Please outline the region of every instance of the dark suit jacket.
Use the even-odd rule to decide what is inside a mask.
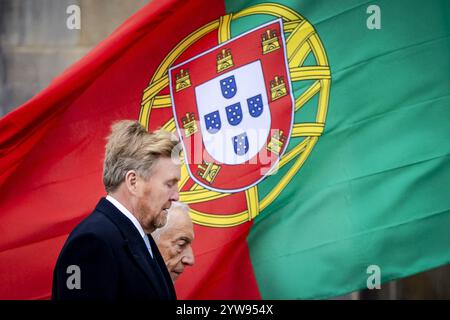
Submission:
[[[149,238],[154,258],[152,259],[139,232],[130,220],[106,199],[102,198],[93,212],[76,227],[69,236],[58,258],[54,272],[53,279],[52,298],[57,300],[78,299],[99,299],[103,300],[130,299],[176,300],[175,291],[168,271],[157,247],[151,236]],[[71,270],[67,271],[70,265],[78,265],[80,272],[81,288],[68,289],[67,282],[73,283],[75,273]]]

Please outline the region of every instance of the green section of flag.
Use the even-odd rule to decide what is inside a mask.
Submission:
[[[409,275],[450,262],[450,200],[448,187],[450,180],[450,31],[450,4],[447,0],[419,1],[329,1],[306,0],[277,2],[296,10],[314,26],[324,46],[332,73],[332,80],[328,113],[324,132],[304,165],[276,200],[257,216],[247,240],[256,277],[263,299],[325,298],[343,294],[366,287],[368,265],[378,265],[381,269],[382,282]],[[266,15],[233,21],[232,35],[238,34],[268,20]],[[378,5],[381,10],[381,30],[369,30],[366,26],[367,15],[366,10],[369,5]],[[286,166],[276,175],[266,178],[258,187],[261,200],[272,188],[290,166]],[[259,2],[240,2],[231,0],[226,3],[227,13],[236,12]],[[294,84],[295,97],[301,93],[301,85]],[[301,121],[302,117],[296,114],[296,121]],[[299,140],[293,139],[289,148]]]

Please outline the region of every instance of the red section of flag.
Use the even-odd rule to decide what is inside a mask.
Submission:
[[[220,229],[204,227],[195,225],[195,239],[193,246],[196,261],[194,267],[186,269],[185,273],[177,280],[176,289],[179,298],[188,297],[195,297],[195,299],[261,299],[253,272],[253,268],[250,261],[246,238],[253,223],[248,223],[232,228],[224,228]]]
[[[153,1],[128,20],[106,40],[84,58],[55,79],[50,86],[24,105],[0,120],[0,299],[44,299],[50,297],[53,266],[67,236],[74,226],[91,212],[98,200],[104,193],[101,176],[105,140],[112,122],[123,119],[137,119],[139,115],[142,93],[159,64],[170,50],[189,33],[225,13],[222,1],[205,1]],[[219,230],[197,226],[195,244],[197,265],[181,277],[177,285],[179,298],[259,298],[245,240],[250,225],[246,224],[239,227]],[[159,117],[152,115],[151,127],[159,127],[172,115],[162,112]],[[239,274],[226,270],[240,269]]]

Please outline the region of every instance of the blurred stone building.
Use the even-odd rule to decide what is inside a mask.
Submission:
[[[113,31],[130,16],[146,4],[149,0],[0,0],[0,115],[4,115],[9,111],[25,102],[47,86],[53,78],[84,55]],[[70,5],[78,5],[81,10],[81,30],[68,30],[66,23],[70,15],[65,12]]]
[[[148,0],[0,0],[0,117],[25,102],[47,86],[55,76],[59,75],[62,71],[80,58],[105,38],[130,16],[148,2]],[[340,297],[335,299],[450,299],[450,266],[448,265],[401,280],[383,284],[381,290],[366,290]],[[66,12],[69,5],[78,5],[81,9],[81,30],[69,30],[66,25],[69,16]]]

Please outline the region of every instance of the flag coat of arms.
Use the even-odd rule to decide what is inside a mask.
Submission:
[[[105,192],[101,180],[105,140],[114,121],[137,118],[148,131],[162,128],[179,136],[183,155],[179,186],[180,200],[188,204],[194,224],[195,265],[184,272],[175,283],[179,299],[288,299],[327,298],[366,288],[368,266],[379,266],[382,283],[449,263],[450,198],[446,189],[450,178],[449,112],[450,82],[449,1],[379,0],[369,4],[359,0],[328,1],[312,0],[253,1],[155,0],[136,13],[95,49],[53,81],[44,91],[0,120],[0,299],[49,299],[51,291],[52,272],[59,253],[70,231],[91,212]],[[379,27],[373,27],[372,6],[381,11]]]
[[[294,105],[284,43],[281,19],[258,27],[173,67],[169,71],[169,79],[172,105],[179,136],[182,138],[189,175],[201,186],[211,190],[233,192],[245,190],[261,181],[277,164],[288,144],[292,128]],[[213,172],[204,170],[206,166],[214,168]],[[272,46],[266,45],[264,41],[271,41]],[[279,144],[273,145],[276,138]]]

